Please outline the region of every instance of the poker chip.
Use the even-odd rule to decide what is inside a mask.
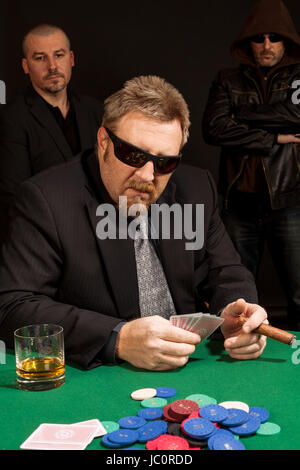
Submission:
[[[191,400],[196,402],[200,408],[206,405],[211,404],[217,404],[217,400],[216,399],[204,394],[193,394],[186,397],[187,400]]]
[[[213,442],[213,449],[211,450],[245,450],[245,446],[239,441],[231,437],[224,435],[221,436],[216,438]]]
[[[207,445],[210,450],[214,450],[213,448],[214,440],[217,438],[225,435],[228,438],[235,438],[233,433],[225,429],[219,429],[210,437],[209,437],[207,441]]]
[[[138,434],[135,430],[127,429],[119,429],[107,435],[106,435],[109,441],[116,444],[123,445],[127,445],[135,443],[138,439],[139,435]]]
[[[266,423],[262,423],[258,429],[257,432],[258,435],[273,435],[279,433],[281,430],[280,426],[274,423],[268,422],[264,422]]]
[[[145,389],[140,389],[136,390],[131,393],[131,398],[134,400],[141,401],[143,400],[152,398],[156,396],[156,389],[152,388],[143,388]]]
[[[183,431],[183,426],[186,421],[193,418],[198,418],[200,417],[199,412],[195,412],[191,413],[188,417],[189,418],[187,418],[181,422],[181,428]]]
[[[161,418],[163,415],[163,410],[160,408],[145,408],[138,411],[138,416],[145,419],[146,420],[153,420],[159,418]]]
[[[154,397],[154,398],[145,399],[141,401],[141,406],[145,408],[162,408],[167,404],[167,400],[164,398],[158,398]]]
[[[243,424],[249,419],[250,415],[250,414],[245,412],[244,410],[238,409],[228,409],[228,415],[227,417],[222,423],[223,426],[238,426]]]
[[[172,404],[168,404],[163,407],[163,417],[169,422],[173,422],[177,423],[181,421],[177,418],[172,417],[169,412],[171,405]]]
[[[245,412],[249,413],[249,405],[243,402],[239,401],[225,401],[221,403],[218,404],[221,406],[222,406],[227,409],[232,409],[232,408],[236,409],[240,409],[245,411]]]
[[[254,416],[260,419],[261,423],[265,423],[269,419],[270,415],[268,410],[264,408],[258,407],[250,407],[249,414],[252,416]]]
[[[200,416],[214,422],[221,422],[225,420],[228,416],[228,410],[225,408],[219,405],[215,404],[210,404],[204,406],[200,408]]]
[[[109,434],[107,434],[103,436],[102,437],[101,443],[106,447],[110,448],[117,449],[122,447],[122,445],[115,443],[109,440]]]
[[[114,431],[119,429],[120,427],[118,423],[113,421],[101,421],[101,423],[107,432],[108,433],[110,433]]]
[[[122,417],[117,421],[105,421],[101,423],[107,432],[100,441],[104,447],[111,449],[134,450],[146,450],[143,448],[131,445],[138,443],[143,444],[147,450],[160,451],[200,450],[204,448],[211,450],[245,450],[244,443],[239,439],[245,436],[258,435],[266,436],[279,433],[282,429],[278,425],[269,421],[270,412],[265,408],[253,406],[249,408],[248,404],[238,401],[226,401],[218,403],[215,398],[202,394],[191,394],[187,398],[171,401],[169,404],[167,399],[174,397],[177,392],[175,388],[167,387],[158,387],[154,389],[144,388],[131,393],[133,399],[140,402],[140,408],[135,415]]]
[[[157,445],[158,441],[161,436],[159,436],[159,437],[152,440],[147,441],[146,444],[146,449],[149,450],[157,450]]]
[[[132,429],[134,430],[139,428],[145,425],[146,424],[146,420],[144,418],[136,416],[130,416],[122,418],[118,421],[120,428]]]
[[[183,400],[178,400],[172,403],[168,411],[171,417],[180,421],[182,421],[187,418],[190,414],[199,410],[199,407],[197,403],[191,400],[181,399]]]
[[[162,439],[158,439],[157,447],[156,450],[189,450],[189,445],[187,441],[183,438],[178,436],[171,436],[165,435],[167,436]]]
[[[184,432],[190,436],[190,437],[201,440],[201,439],[204,440],[211,436],[215,431],[216,433],[216,428],[212,422],[204,418],[195,418],[188,420],[184,423],[183,428]]]
[[[152,440],[156,438],[162,434],[165,434],[167,431],[167,424],[166,422],[161,420],[156,420],[158,421],[152,421],[146,424],[141,428],[138,431],[138,441],[142,443],[146,443],[147,441]]]
[[[139,450],[143,451],[146,450],[140,447],[135,447],[133,446],[131,447],[124,448],[123,446],[122,450],[135,450],[139,451]]]
[[[167,387],[160,387],[156,389],[156,396],[158,397],[165,398],[169,398],[174,396],[177,394],[177,390],[173,388]]]
[[[235,434],[239,435],[240,436],[246,436],[250,435],[255,434],[261,425],[261,424],[260,420],[256,417],[252,416],[249,416],[249,418],[246,422],[239,426],[229,427],[229,430]]]

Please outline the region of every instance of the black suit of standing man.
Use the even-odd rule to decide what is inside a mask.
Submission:
[[[25,73],[29,76],[31,84],[28,90],[23,94],[19,95],[7,105],[1,107],[0,118],[0,246],[8,234],[9,211],[21,183],[35,174],[52,166],[64,163],[83,150],[94,145],[98,128],[101,122],[103,109],[101,102],[93,98],[77,94],[68,88],[74,64],[74,54],[70,47],[69,39],[61,29],[55,26],[47,25],[40,25],[30,31],[24,38],[22,66]]]
[[[173,301],[175,313],[193,313],[203,309],[204,300],[209,303],[211,313],[220,313],[225,319],[222,326],[226,351],[236,359],[251,359],[260,355],[266,345],[265,338],[251,332],[267,318],[266,312],[256,304],[256,289],[251,275],[241,264],[218,214],[216,190],[208,171],[181,166],[173,173],[180,160],[180,152],[188,137],[189,119],[187,105],[179,92],[159,77],[149,76],[129,80],[122,89],[106,99],[103,121],[97,135],[98,149],[86,152],[72,161],[37,175],[23,184],[15,206],[10,241],[4,246],[0,268],[0,337],[9,348],[13,342],[13,331],[21,326],[37,323],[56,323],[64,327],[66,358],[89,368],[117,359],[125,360],[137,367],[155,370],[164,370],[184,366],[200,340],[198,335],[173,326],[168,320]],[[119,217],[120,197],[127,198],[126,216],[138,201],[152,215],[155,203],[181,211],[204,204],[204,221],[193,213],[184,212],[184,219],[177,219],[165,237],[162,230],[157,231],[158,237],[153,240],[151,255],[141,261],[133,238],[121,236]],[[187,249],[187,224],[203,237],[203,242]],[[242,313],[249,317],[242,329],[238,323],[238,316]],[[180,236],[175,236],[175,227],[185,227]],[[170,298],[169,306],[162,305],[165,298]],[[152,288],[158,278],[159,284]]]

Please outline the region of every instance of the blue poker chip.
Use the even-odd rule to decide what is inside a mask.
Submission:
[[[250,407],[249,412],[250,415],[258,418],[259,420],[260,418],[261,423],[265,423],[269,419],[270,415],[268,410],[264,408],[258,407]]]
[[[228,438],[234,438],[235,440],[234,434],[228,430],[224,429],[217,429],[217,430],[212,436],[208,438],[207,443],[207,445],[210,450],[213,450],[213,444],[215,439],[219,437],[225,436]]]
[[[145,425],[146,424],[146,420],[144,418],[137,416],[127,416],[129,417],[124,417],[119,420],[118,423],[120,427],[120,428],[131,429],[135,430]]]
[[[261,422],[259,418],[253,416],[249,416],[249,418],[246,422],[239,426],[229,427],[229,430],[235,434],[239,435],[240,436],[246,436],[251,435],[256,433],[256,432],[259,428],[261,424]]]
[[[138,411],[138,416],[148,421],[149,421],[160,418],[163,416],[163,409],[159,408],[144,408]]]
[[[217,429],[213,423],[207,419],[203,418],[194,418],[186,420],[183,424],[183,431],[189,436],[195,439],[200,440],[205,440],[215,433]]]
[[[107,435],[108,438],[110,442],[121,445],[129,445],[135,443],[138,439],[138,432],[134,430],[128,429],[119,429]]]
[[[236,409],[232,408],[233,409],[228,409],[228,414],[227,418],[223,421],[222,420],[222,425],[230,427],[231,426],[238,426],[244,424],[250,418],[250,414],[245,411],[240,409]]]
[[[228,410],[225,408],[217,404],[208,404],[200,408],[200,412],[199,412],[201,417],[209,420],[213,422],[222,422],[227,418],[228,414]]]
[[[132,446],[133,447],[122,448],[122,450],[138,450],[136,451],[142,450],[140,451],[147,450],[140,447],[136,447]]]
[[[245,450],[245,447],[242,442],[239,441],[232,437],[224,435],[221,436],[216,438],[215,438],[213,442],[213,449],[211,450]]]
[[[103,436],[102,437],[101,443],[106,447],[114,449],[118,449],[122,447],[123,446],[116,443],[111,442],[109,439],[109,434],[107,434]]]
[[[158,420],[157,421],[153,421],[149,422],[142,427],[138,429],[138,441],[142,443],[144,443],[150,440],[152,440],[158,437],[163,434],[166,434],[168,429],[166,421]]]
[[[167,387],[158,387],[160,388],[156,388],[157,393],[155,397],[168,398],[175,396],[177,394],[177,390],[173,388]]]

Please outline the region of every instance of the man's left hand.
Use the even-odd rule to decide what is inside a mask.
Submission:
[[[258,334],[253,331],[263,323],[268,323],[266,311],[259,305],[247,303],[244,299],[238,299],[238,300],[227,305],[220,316],[225,319],[221,329],[225,339],[224,345],[225,349],[232,358],[243,360],[256,359],[261,355],[266,345],[266,337]],[[242,313],[248,320],[242,325],[239,317]]]

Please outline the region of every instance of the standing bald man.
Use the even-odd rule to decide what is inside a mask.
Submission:
[[[74,53],[71,49],[69,38],[61,28],[52,25],[42,24],[30,30],[24,38],[22,65],[24,72],[30,78],[30,85],[24,94],[20,94],[8,104],[1,107],[0,118],[0,246],[8,236],[9,218],[9,212],[20,184],[35,174],[50,167],[70,160],[73,156],[86,149],[93,147],[102,117],[103,108],[101,102],[93,98],[80,95],[71,90],[69,86],[75,61]]]

